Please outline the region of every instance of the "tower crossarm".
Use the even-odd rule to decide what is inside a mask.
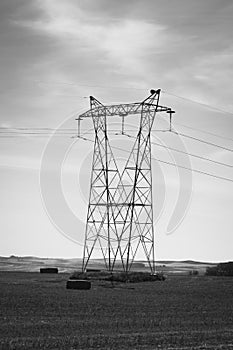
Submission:
[[[114,116],[118,115],[121,116],[133,114],[139,114],[143,112],[148,108],[148,111],[152,112],[168,112],[172,109],[171,108],[159,105],[146,103],[142,104],[141,102],[139,103],[123,104],[104,106],[99,106],[89,110],[82,114],[77,118],[77,120],[80,118],[91,118],[93,114],[100,116]]]

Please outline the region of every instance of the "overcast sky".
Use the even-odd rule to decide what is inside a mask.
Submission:
[[[56,128],[67,120],[65,127],[76,129],[75,116],[89,108],[87,96],[93,95],[105,103],[136,102],[147,97],[150,89],[162,88],[161,104],[175,108],[174,127],[179,131],[233,150],[233,40],[233,0],[150,0],[144,1],[82,0],[0,0],[0,74],[0,133],[6,132],[6,128]],[[39,137],[32,134],[24,136],[6,137],[1,134],[0,173],[1,240],[0,255],[32,255],[52,257],[81,257],[91,161],[92,144],[79,140],[71,147],[73,140],[69,136],[56,138],[54,158],[50,165],[56,167],[56,160],[68,147],[72,148],[66,160],[62,186],[68,207],[80,221],[76,229],[76,221],[71,221],[63,235],[49,218],[51,208],[45,208],[41,198],[39,179],[41,158],[49,137]],[[233,228],[233,183],[199,174],[193,173],[192,201],[181,225],[171,234],[167,234],[167,227],[174,209],[179,189],[183,186],[187,193],[186,183],[181,184],[174,168],[154,162],[153,169],[154,182],[158,192],[154,191],[154,207],[163,210],[155,225],[156,235],[156,258],[161,259],[192,259],[209,261],[232,260]],[[185,147],[189,152],[231,165],[233,161],[232,152],[185,139]],[[191,157],[192,168],[233,179],[232,168],[199,160]],[[172,135],[155,134],[169,147],[180,147],[179,141]],[[163,206],[158,197],[164,195],[161,189],[161,178],[155,176],[162,171],[166,185],[166,199]],[[162,159],[170,159],[165,151],[153,146],[153,156]],[[167,127],[159,118],[154,122],[157,129]],[[184,127],[178,124],[220,135],[219,137]],[[62,216],[55,202],[53,215]],[[78,244],[65,236],[76,239],[69,231],[76,232]],[[53,196],[53,178],[48,176]],[[82,121],[83,128],[87,129],[91,125]],[[128,128],[133,128],[130,120]]]

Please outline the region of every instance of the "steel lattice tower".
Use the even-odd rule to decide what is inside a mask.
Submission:
[[[78,120],[91,116],[94,126],[95,136],[90,191],[85,236],[82,270],[85,272],[94,249],[100,249],[107,269],[113,272],[116,262],[120,260],[123,271],[128,273],[136,256],[139,246],[143,248],[151,273],[155,273],[155,248],[153,218],[152,181],[151,154],[151,132],[156,112],[162,112],[173,113],[170,108],[159,106],[160,90],[151,90],[150,96],[140,103],[125,104],[106,106],[102,104],[91,95],[90,100],[90,110],[79,116]],[[136,139],[123,171],[120,173],[109,142],[107,127],[107,117],[118,115],[123,117],[130,114],[140,114],[140,122]]]

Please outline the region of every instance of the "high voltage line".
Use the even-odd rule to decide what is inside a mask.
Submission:
[[[71,136],[75,137],[74,133],[78,130],[77,129],[71,128],[65,128],[57,129],[53,128],[45,127],[40,128],[36,127],[29,128],[25,127],[13,127],[15,128],[0,127],[0,138],[14,138],[20,136],[34,136],[38,137],[57,136],[64,137]],[[150,142],[153,144],[160,147],[177,152],[202,160],[207,161],[219,165],[231,168],[233,167],[232,165],[221,162],[208,158],[187,152],[168,146],[163,145],[155,142]],[[229,152],[233,152],[233,149],[228,148],[208,141],[203,140],[193,136],[178,132],[172,131],[173,133],[186,138],[202,143],[215,147],[222,149]],[[209,107],[217,110],[224,113],[233,114],[233,113],[225,111],[219,108],[196,101],[164,90],[161,90],[166,94],[201,105],[205,107]],[[197,170],[184,167],[170,162],[164,161],[160,159],[154,158],[158,161],[170,165],[175,166],[210,176],[228,181],[233,181],[233,180],[204,172]],[[179,125],[183,127],[188,128],[195,131],[201,132],[217,137],[233,141],[233,139],[229,138],[199,129],[192,127],[179,123],[175,123],[175,125]],[[59,82],[55,82],[56,84],[75,85],[81,85],[91,87],[98,87],[105,88],[104,86],[94,85],[90,85],[78,84]],[[153,132],[160,131],[170,131],[168,130],[153,130]],[[118,89],[118,87],[107,87],[110,88],[114,88]],[[131,135],[127,135],[125,136],[134,137]],[[84,133],[88,135],[88,132]],[[143,90],[138,88],[137,88],[139,90]],[[115,131],[113,129],[111,132]],[[89,139],[83,138],[87,140]]]
[[[233,115],[233,112],[231,112],[227,111],[215,106],[213,106],[209,104],[203,103],[189,98],[172,93],[164,90],[160,90],[164,93],[168,95],[170,95],[181,99],[190,102],[201,105],[201,106],[213,109],[217,111],[221,112],[225,114],[228,114]]]
[[[220,165],[228,167],[233,168],[233,165],[231,165],[221,162],[212,160],[212,159],[201,156],[176,149],[176,148],[166,146],[158,143],[152,142],[151,143],[160,147],[161,147],[177,152],[188,155],[192,157],[207,161]]]
[[[43,133],[40,131],[46,132],[50,132],[51,136],[54,132],[61,134],[63,132],[68,132],[72,133],[77,131],[77,128],[62,128],[56,129],[58,128],[41,127],[43,128],[35,127],[29,127],[31,128],[25,127],[0,127],[0,137],[4,134],[17,134],[21,135],[31,132],[35,132],[33,133],[37,134],[36,131],[41,134]],[[175,123],[175,125],[177,125],[196,131],[211,135],[216,137],[225,139],[233,141],[233,139],[231,138],[225,137],[221,135],[205,131],[201,129],[199,129],[192,127],[179,123]],[[161,131],[165,132],[170,130],[152,130],[152,132]],[[114,131],[118,131],[117,129]],[[132,131],[131,130],[128,130],[128,131]],[[135,131],[136,130],[132,130],[133,131]],[[113,131],[115,130],[110,130]]]
[[[173,133],[178,135],[182,137],[188,138],[199,142],[202,143],[216,147],[230,152],[233,152],[233,149],[232,149],[222,146],[212,143],[208,141],[203,140],[192,136],[177,132],[172,131]]]
[[[172,125],[178,125],[189,129],[192,130],[207,134],[208,135],[209,135],[220,138],[228,140],[233,141],[233,139],[228,137],[217,134],[211,132],[205,131],[201,129],[188,126],[181,123],[174,122],[176,123]]]
[[[151,144],[153,144],[160,147],[174,151],[180,153],[203,160],[211,162],[215,164],[216,164],[228,167],[233,168],[233,165],[232,165],[225,163],[213,160],[213,159],[208,158],[194,154],[177,149],[169,146],[163,145],[163,144],[151,141]],[[137,138],[131,135],[126,135],[133,138]]]
[[[184,127],[188,129],[203,133],[205,134],[219,138],[228,140],[233,141],[233,138],[230,138],[225,136],[210,132],[197,128],[193,127],[191,127],[182,123],[176,122],[175,120],[175,124],[173,121],[172,126],[174,126],[175,127],[176,125]],[[167,121],[167,118],[165,117],[160,113],[158,113],[158,116],[162,119]],[[166,130],[169,131],[171,130]]]
[[[193,172],[208,176],[219,179],[224,180],[229,182],[233,182],[233,179],[231,179],[213,174],[206,172],[200,170],[194,169],[180,165],[170,162],[159,159],[152,156],[151,159],[159,162],[162,163],[169,165],[187,170]],[[114,146],[110,147],[124,152],[125,152],[129,154],[130,152],[122,148]],[[84,140],[85,141],[89,141],[93,143],[94,143],[94,141],[85,137],[79,137],[79,138]]]
[[[108,89],[115,89],[134,90],[145,90],[145,88],[130,87],[114,86],[95,85],[87,84],[83,84],[72,82],[68,82],[48,81],[49,82],[37,80],[39,81],[33,81],[37,83],[38,83],[54,85],[59,85],[78,86],[91,87],[95,88]],[[197,104],[204,107],[210,108],[222,113],[226,114],[233,115],[233,112],[227,111],[220,108],[219,107],[204,103],[194,100],[190,98],[173,93],[163,89],[161,89],[162,92],[166,94],[186,101]],[[82,96],[82,98],[87,98],[87,96]]]
[[[50,128],[34,128],[30,130],[38,130],[38,132],[35,131],[30,133],[29,128],[16,128],[20,131],[8,132],[5,133],[10,133],[10,135],[5,135],[0,130],[0,137],[3,138],[13,138],[13,137],[30,135],[43,137],[46,136],[60,136],[64,137],[71,136],[75,137],[74,132],[76,129],[69,128],[65,129],[66,128],[57,130]],[[210,162],[219,165],[231,168],[233,167],[233,165],[218,161],[205,157],[191,153],[180,150],[176,148],[164,145],[160,143],[154,142],[152,141],[151,143],[162,148],[163,148],[193,157],[202,160]],[[233,152],[233,150],[219,145],[215,144],[199,139],[193,137],[189,135],[186,135],[181,133],[173,132],[173,133],[181,136],[186,137],[199,142],[205,143],[212,146],[223,149],[228,151]],[[124,135],[132,138],[136,138],[133,135],[117,133],[114,135]],[[91,129],[84,133],[86,134],[92,134]],[[167,130],[153,130],[153,132],[160,131],[169,131]],[[116,129],[112,129],[109,133],[119,130]],[[56,131],[56,133],[49,132],[50,131]],[[44,130],[49,130],[45,133]],[[127,130],[130,131],[136,131],[134,130]],[[26,132],[22,132],[23,129]],[[39,130],[43,130],[41,133]]]

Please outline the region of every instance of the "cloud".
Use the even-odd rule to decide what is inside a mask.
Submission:
[[[47,36],[52,37],[59,42],[63,50],[62,56],[66,55],[67,60],[72,55],[79,60],[81,55],[85,59],[89,54],[92,58],[94,65],[97,61],[99,65],[110,71],[118,74],[144,76],[149,73],[147,63],[151,58],[157,54],[165,53],[173,46],[175,42],[181,42],[181,38],[177,37],[168,31],[167,26],[155,23],[141,19],[125,18],[109,21],[109,18],[101,19],[91,17],[89,13],[86,13],[73,3],[59,3],[52,0],[48,1],[39,2],[38,6],[44,10],[44,16],[32,21],[28,20],[18,21],[14,23],[38,32]]]
[[[230,9],[224,1],[222,8],[216,3],[192,6],[183,1],[176,1],[176,5],[172,5],[172,10],[167,3],[159,6],[149,0],[145,10],[137,0],[131,10],[120,2],[117,10],[112,11],[112,2],[101,1],[99,6],[91,6],[90,1],[83,6],[75,1],[63,2],[53,0],[33,1],[34,12],[38,16],[17,18],[13,23],[27,31],[29,35],[42,45],[41,53],[34,57],[28,65],[28,76],[39,76],[43,79],[58,81],[83,81],[88,83],[101,81],[100,85],[108,84],[110,79],[116,81],[112,85],[124,84],[128,86],[143,87],[153,86],[155,82],[163,88],[205,103],[215,104],[216,96],[226,104],[227,108],[231,109],[230,85],[232,80],[232,71],[231,64],[232,56],[229,52],[229,20],[223,21]],[[216,80],[223,89],[223,86],[229,87],[225,93],[218,94]],[[214,35],[214,25],[218,25],[218,32]],[[56,89],[56,95],[61,91],[61,86]],[[219,52],[217,47],[224,47],[223,51]],[[219,11],[219,16],[215,14],[215,9]],[[156,10],[156,15],[151,15]],[[218,39],[216,43],[216,34]]]

